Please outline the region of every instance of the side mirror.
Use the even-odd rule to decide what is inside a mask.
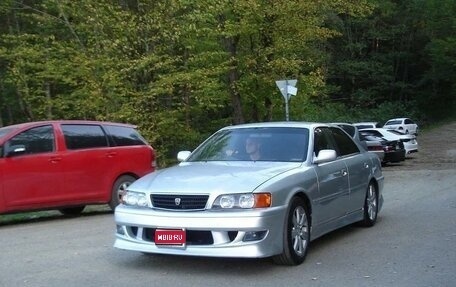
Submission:
[[[320,150],[318,156],[314,158],[313,163],[316,164],[324,163],[328,162],[333,161],[337,158],[337,155],[335,150],[325,149],[324,150]]]
[[[191,152],[189,151],[179,151],[177,155],[177,159],[179,162],[183,162],[184,161],[190,156]]]

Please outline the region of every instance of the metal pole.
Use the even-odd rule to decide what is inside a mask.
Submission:
[[[287,99],[285,101],[286,107],[285,105],[286,111],[286,121],[289,121],[289,113],[288,98],[288,93],[287,95]]]
[[[285,93],[286,91],[285,101],[286,117],[286,121],[289,121],[289,114],[288,97],[288,80],[285,80]]]

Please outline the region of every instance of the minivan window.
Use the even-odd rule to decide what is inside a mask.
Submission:
[[[116,126],[106,125],[105,128],[108,133],[112,138],[116,146],[125,146],[140,145],[144,145],[147,143],[146,142],[140,135],[136,130],[130,127]]]
[[[108,142],[105,134],[100,125],[90,125],[68,124],[62,125],[62,130],[64,135],[65,141],[67,148],[72,150],[102,147],[108,147]]]
[[[52,152],[54,149],[54,136],[53,129],[51,125],[47,125],[29,129],[16,135],[5,143],[4,148],[5,155],[14,155],[15,150],[21,151],[16,155],[31,154],[35,154],[39,153]]]

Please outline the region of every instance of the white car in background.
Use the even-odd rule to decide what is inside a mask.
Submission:
[[[394,118],[396,119],[391,119],[387,121],[383,127],[383,128],[387,129],[396,130],[403,133],[408,134],[417,135],[418,133],[418,126],[415,122],[408,118]]]
[[[399,140],[404,144],[404,148],[407,154],[418,152],[418,143],[415,135],[401,133],[400,131],[381,128],[370,128],[360,130],[364,132],[368,132],[372,135],[384,138],[387,140]]]

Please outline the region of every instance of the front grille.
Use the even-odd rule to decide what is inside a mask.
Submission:
[[[178,210],[193,210],[204,209],[206,205],[209,195],[169,195],[151,194],[151,200],[153,207],[165,209]]]

